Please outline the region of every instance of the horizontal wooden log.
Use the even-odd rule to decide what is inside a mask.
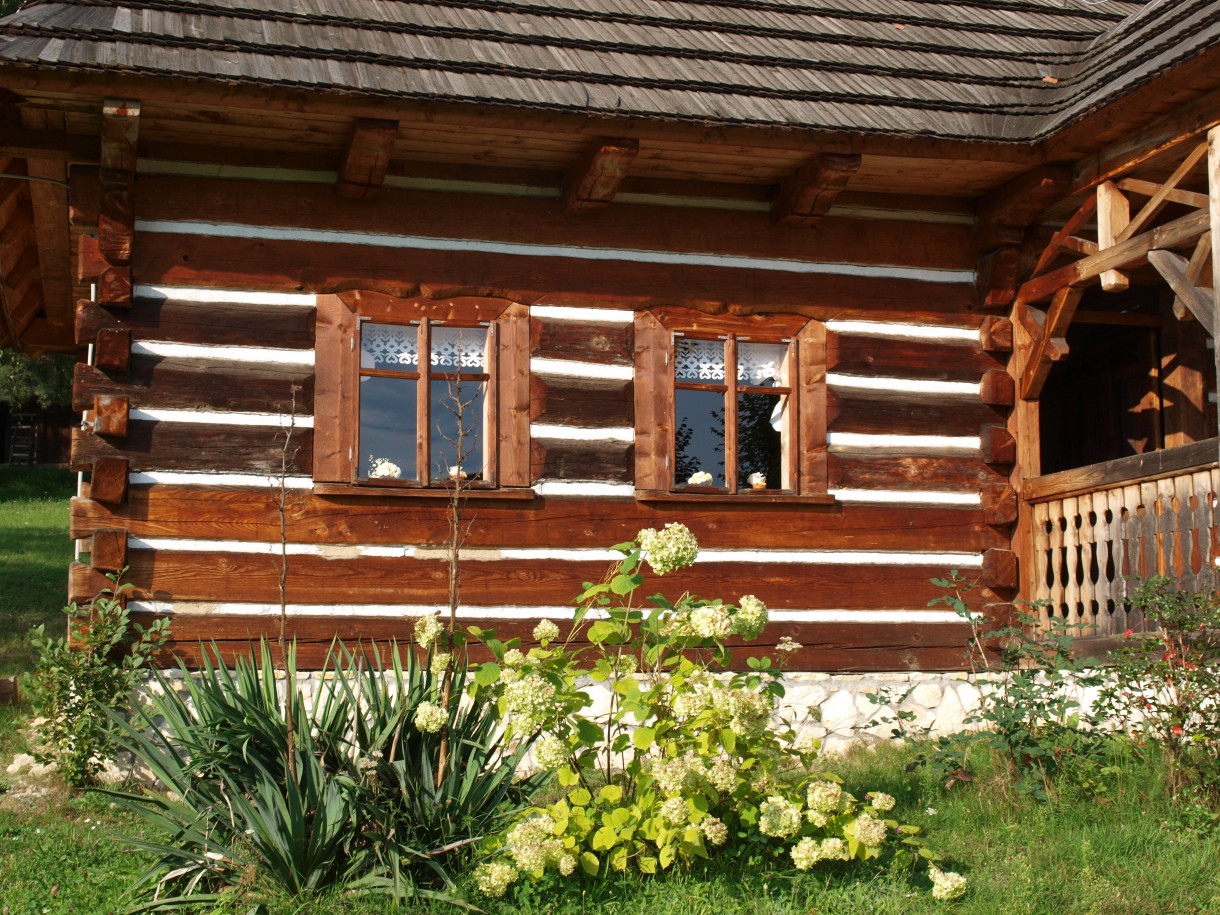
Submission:
[[[92,340],[103,327],[129,328],[135,338],[178,343],[249,346],[295,349],[311,349],[314,345],[314,313],[312,309],[243,304],[208,303],[136,298],[129,311],[113,312],[96,303],[85,301],[77,303],[76,332],[78,343]]]
[[[282,432],[272,428],[204,425],[160,422],[131,422],[126,439],[110,441],[78,429],[72,431],[71,465],[74,470],[87,470],[101,458],[122,458],[127,460],[131,470],[214,471],[278,475],[281,465]],[[313,433],[311,429],[298,429],[294,433],[288,468],[291,474],[308,473],[311,465]]]
[[[604,365],[632,365],[632,328],[630,324],[589,323],[572,321],[552,321],[535,317],[531,319],[531,353],[537,357],[572,360]]]
[[[861,455],[833,451],[828,458],[829,485],[831,489],[934,490],[977,492],[981,486],[1001,478],[998,473],[981,462],[977,456],[963,456]]]
[[[598,548],[633,539],[641,528],[659,528],[672,520],[685,522],[704,548],[769,549],[817,548],[962,551],[973,552],[1006,544],[1008,540],[987,526],[979,509],[908,506],[896,512],[892,506],[842,505],[813,509],[805,505],[751,504],[648,503],[631,500],[547,499],[517,505],[481,504],[475,512],[465,543],[469,548],[509,546]],[[105,506],[83,498],[71,501],[71,536],[81,538],[106,527],[124,527],[134,536],[279,542],[279,521],[270,486],[260,489],[160,486],[132,488],[127,506]],[[286,528],[290,542],[444,545],[448,534],[446,505],[399,499],[324,497],[293,491],[288,498]]]
[[[126,328],[111,327],[99,330],[95,344],[94,355],[94,363],[97,369],[106,372],[124,373],[128,371],[131,357],[131,330]]]
[[[128,460],[121,458],[106,457],[98,459],[90,469],[90,498],[104,504],[111,506],[120,506],[126,501],[128,490]]]
[[[791,623],[772,623],[757,641],[733,646],[733,668],[747,670],[747,658],[773,656],[778,639],[787,636],[803,646],[788,658],[788,669],[852,671],[942,670],[966,669],[965,644],[970,632],[965,624],[911,624]],[[287,636],[296,643],[298,667],[302,670],[320,670],[336,636],[351,650],[370,655],[375,649],[388,662],[391,643],[396,640],[401,658],[411,650],[414,620],[364,616],[347,618],[316,617],[289,617]],[[164,665],[178,658],[193,668],[199,666],[205,652],[211,657],[215,648],[227,662],[248,655],[259,638],[278,639],[278,619],[265,617],[204,615],[171,616],[171,639],[160,659]],[[535,644],[531,634],[536,621],[508,621],[483,618],[464,621],[464,625],[494,630],[499,639],[520,638],[526,647]],[[156,618],[152,614],[135,613],[132,620],[147,627]],[[481,662],[488,655],[476,645],[471,652],[472,661]],[[567,634],[568,623],[558,621],[562,633]],[[577,639],[573,648],[587,644]]]
[[[985,352],[997,354],[1009,354],[1013,348],[1013,328],[1012,323],[1009,319],[996,316],[986,316],[980,325],[979,332],[980,345]]]
[[[980,384],[980,398],[983,403],[990,406],[999,407],[1011,406],[1015,401],[1015,381],[1004,369],[994,369],[985,373]]]
[[[745,576],[741,563],[700,563],[694,567],[669,574],[651,586],[677,596],[686,591],[734,600],[742,593],[752,593],[772,608],[858,610],[922,608],[941,593],[929,580],[946,570],[927,566],[751,564]],[[448,566],[443,560],[421,560],[386,557],[332,559],[290,555],[286,597],[289,603],[314,604],[444,605],[448,598]],[[223,553],[130,550],[129,571],[124,580],[132,585],[129,598],[213,603],[250,602],[278,605],[280,573],[276,556]],[[461,591],[463,608],[512,604],[527,606],[566,606],[579,594],[583,582],[600,580],[607,570],[607,563],[542,560],[473,562],[462,565]],[[71,578],[71,599],[88,599],[95,591],[96,578],[80,572],[88,567],[74,566]],[[985,587],[978,599],[996,599]]]
[[[1020,580],[1017,554],[1011,550],[997,549],[986,550],[983,559],[983,569],[980,580],[986,587],[999,590],[1015,590],[1019,585]]]
[[[951,436],[975,435],[981,424],[999,419],[995,410],[978,400],[908,392],[870,391],[855,389],[831,388],[827,398],[827,418],[829,431],[875,434],[914,435],[933,434]]]
[[[1005,310],[1015,299],[1020,280],[1021,255],[1020,248],[1015,245],[1006,245],[990,252],[980,258],[976,271],[976,288],[981,308],[987,310]]]
[[[818,275],[813,296],[809,274],[783,271],[630,262],[586,262],[574,257],[539,258],[472,252],[379,249],[373,246],[143,233],[138,235],[133,262],[143,282],[287,291],[304,289],[319,292],[348,288],[368,288],[399,295],[416,295],[421,287],[447,294],[492,295],[532,304],[543,299],[563,305],[563,293],[602,297],[621,306],[648,307],[670,304],[757,308],[770,312],[788,310],[819,319],[860,317],[875,320],[948,323],[977,321],[968,311],[973,299],[973,287],[967,283],[899,281],[889,277]]]
[[[1007,481],[998,481],[985,484],[980,491],[981,500],[985,517],[989,524],[1000,526],[1014,524],[1018,520],[1019,502],[1016,492]]]
[[[634,421],[634,399],[630,383],[621,381],[605,382],[593,382],[572,378],[551,378],[535,375],[530,379],[530,412],[532,422],[590,428],[631,427]]]
[[[923,380],[958,381],[976,383],[986,371],[996,368],[997,359],[977,346],[941,343],[919,340],[830,333],[827,337],[827,370],[853,375],[895,377]]]
[[[981,427],[979,431],[981,443],[981,456],[984,463],[991,465],[1013,465],[1016,461],[1016,440],[1004,425],[988,424]]]
[[[531,479],[632,483],[634,470],[632,444],[618,441],[577,441],[554,439],[534,439],[531,443]]]
[[[132,271],[129,266],[113,266],[105,269],[98,276],[96,280],[96,301],[103,306],[116,309],[126,309],[131,307],[133,286]]]
[[[102,530],[94,533],[91,539],[90,554],[90,564],[94,569],[106,572],[116,572],[127,566],[128,552],[128,533],[124,530]]]
[[[277,414],[287,417],[295,410],[298,415],[311,415],[313,408],[313,374],[311,368],[285,365],[258,365],[203,360],[165,359],[158,357],[134,356],[127,375],[115,378],[92,366],[79,362],[74,369],[73,404],[75,409],[85,409],[96,395],[125,396],[133,408],[213,410]]]

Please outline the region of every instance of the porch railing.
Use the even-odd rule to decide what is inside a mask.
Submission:
[[[1140,629],[1144,621],[1128,600],[1137,580],[1156,574],[1175,578],[1182,589],[1195,590],[1217,586],[1216,558],[1220,548],[1220,471],[1217,467],[1217,438],[1200,442],[1026,480],[1024,496],[1032,511],[1032,567],[1031,599],[1038,602],[1045,623],[1057,615],[1079,636],[1114,637],[1131,628]]]

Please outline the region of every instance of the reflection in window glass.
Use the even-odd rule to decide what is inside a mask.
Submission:
[[[442,482],[460,473],[464,474],[463,478],[472,481],[482,480],[484,475],[484,420],[486,401],[486,382],[472,381],[443,380],[430,382],[431,436],[430,446],[431,476],[434,482]]]
[[[738,395],[737,438],[737,476],[739,489],[782,489],[782,444],[783,410],[786,405],[786,397],[761,393],[743,393]]]
[[[689,484],[696,473],[709,473],[712,478],[701,485],[725,486],[725,455],[724,394],[717,391],[688,390],[679,388],[675,392],[676,421],[675,448],[675,484],[680,486]]]
[[[359,475],[364,478],[418,481],[416,432],[417,426],[416,379],[396,377],[362,377],[360,385],[359,458]]]
[[[401,371],[418,371],[418,325],[389,325],[366,322],[361,327],[361,369]]]

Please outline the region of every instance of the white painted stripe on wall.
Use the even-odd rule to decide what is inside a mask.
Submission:
[[[530,424],[530,433],[532,438],[574,441],[609,441],[630,443],[634,441],[634,429],[630,427],[587,428],[554,424]]]
[[[908,324],[849,320],[831,320],[824,323],[828,330],[846,335],[858,335],[935,340],[943,342],[968,343],[979,343],[979,330],[953,326]]]
[[[555,321],[568,322],[595,323],[630,324],[633,322],[635,313],[631,310],[587,307],[532,305],[529,310],[531,317]]]
[[[131,352],[138,355],[149,355],[167,358],[198,359],[248,363],[307,366],[314,366],[314,352],[311,348],[299,350],[175,343],[159,341],[138,341],[132,343]]]
[[[896,490],[831,489],[830,494],[840,501],[847,503],[871,503],[928,505],[981,506],[981,496],[977,493],[945,491]]]
[[[779,258],[765,258],[704,252],[674,252],[639,249],[536,244],[475,239],[398,235],[354,231],[253,225],[182,220],[136,220],[136,229],[143,232],[342,244],[358,244],[399,249],[450,251],[535,257],[563,257],[587,260],[750,269],[803,274],[848,276],[907,280],[922,282],[973,283],[975,273],[970,270],[818,262]]]
[[[828,446],[833,449],[843,450],[870,449],[892,451],[977,451],[982,443],[978,436],[900,435],[833,432],[828,434]]]
[[[163,300],[169,299],[205,303],[224,303],[280,305],[315,308],[317,296],[311,293],[288,293],[227,289],[136,284],[133,289],[133,298],[145,298]]]
[[[250,426],[281,428],[313,428],[314,420],[312,416],[298,415],[291,417],[285,414],[261,414],[237,412],[180,410],[174,409],[131,409],[129,419],[156,422]]]
[[[635,492],[633,484],[589,481],[588,482],[572,481],[544,480],[536,483],[533,487],[534,492],[541,496],[600,497],[619,497],[634,498]]]
[[[980,392],[980,383],[963,382],[871,376],[858,376],[831,372],[827,374],[827,383],[833,387],[847,389],[947,395],[952,396],[978,396]]]
[[[623,381],[632,381],[634,377],[634,370],[632,366],[621,366],[548,358],[530,358],[531,373],[551,376]]]
[[[416,190],[470,193],[480,193],[489,195],[555,199],[562,196],[562,189],[554,186],[519,185],[500,182],[488,182],[400,176],[386,176],[384,186]]]
[[[896,622],[954,624],[963,622],[953,611],[920,609],[902,610],[787,609],[770,611],[770,619],[779,622],[809,622],[820,623],[843,622],[867,624]],[[423,616],[449,613],[446,604],[408,604],[396,605],[374,604],[301,604],[289,603],[285,609],[291,615],[336,618],[361,616],[411,619]],[[279,603],[195,602],[176,602],[149,600],[130,600],[129,607],[135,611],[186,616],[278,616],[281,611]],[[508,620],[527,620],[538,619],[571,620],[572,606],[463,606],[456,611],[459,619],[498,618]],[[594,607],[585,618],[603,618],[605,613]]]
[[[152,485],[156,484],[217,487],[235,487],[268,489],[273,487],[278,489],[281,480],[277,476],[267,475],[214,472],[138,471],[129,473],[129,483],[133,485]],[[314,486],[312,478],[300,476],[288,476],[282,481],[287,489],[310,489]]]

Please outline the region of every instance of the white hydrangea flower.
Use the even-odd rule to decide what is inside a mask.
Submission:
[[[707,842],[714,846],[720,846],[726,843],[728,836],[728,827],[724,822],[715,817],[707,816],[699,825]]]
[[[567,764],[569,754],[567,742],[556,735],[548,734],[542,737],[535,743],[534,750],[537,761],[540,767],[547,771],[555,771]]]
[[[479,865],[474,872],[475,880],[480,892],[491,898],[499,898],[503,896],[507,889],[518,878],[518,871],[511,865],[503,861],[492,861]]]
[[[732,622],[732,631],[747,640],[752,640],[758,637],[766,626],[768,621],[768,610],[764,602],[752,595],[745,595],[739,600],[738,611],[734,616]]]
[[[517,648],[512,648],[505,651],[502,661],[505,666],[511,669],[521,669],[527,662],[527,658],[525,654]]]
[[[638,543],[645,554],[647,562],[654,572],[660,576],[694,564],[698,550],[698,544],[692,533],[682,523],[670,522],[660,531],[651,528],[641,530],[637,536]]]
[[[660,813],[663,820],[671,826],[679,826],[686,824],[688,817],[688,807],[683,797],[670,797],[662,804]]]
[[[560,857],[557,867],[562,876],[569,876],[575,871],[577,864],[577,860],[575,856],[570,854],[565,854]]]
[[[553,702],[555,693],[555,687],[536,673],[507,684],[503,694],[507,711],[514,716],[513,726],[516,733],[521,734],[535,731],[554,714]]]
[[[759,831],[765,835],[777,837],[786,837],[794,835],[800,830],[801,816],[799,807],[782,797],[773,795],[764,800],[760,806]]]
[[[856,838],[864,845],[870,847],[877,847],[884,843],[887,834],[888,828],[885,822],[874,817],[869,812],[865,811],[860,813],[852,825],[852,829]]]
[[[933,883],[932,896],[938,900],[950,900],[958,898],[964,895],[967,889],[967,881],[963,876],[955,872],[944,872],[933,866],[929,866],[929,875]]]
[[[443,631],[443,626],[438,616],[431,614],[417,619],[414,626],[415,640],[420,647],[426,650],[431,648]]]
[[[555,821],[548,815],[540,814],[519,823],[509,831],[505,837],[505,841],[508,852],[519,870],[528,873],[540,873],[550,864],[558,865],[565,852],[561,839],[554,836]]]
[[[838,811],[843,800],[844,794],[842,787],[835,782],[824,780],[819,780],[811,783],[807,790],[806,804],[809,809],[825,813],[832,813]]]
[[[418,704],[415,711],[414,724],[419,731],[426,733],[437,733],[444,727],[448,719],[445,709],[433,703],[425,701]]]
[[[737,787],[737,772],[736,767],[732,761],[724,757],[720,757],[715,760],[707,774],[708,780],[717,791],[723,793],[730,793]]]
[[[872,792],[869,796],[873,809],[882,812],[887,812],[893,809],[896,803],[896,799],[892,796],[883,792]]]
[[[700,638],[722,640],[728,637],[732,630],[732,624],[728,610],[724,605],[711,604],[694,608],[691,612],[689,622],[694,634]]]
[[[836,860],[847,861],[850,857],[848,845],[842,838],[827,838],[822,840],[819,847],[819,855],[822,860]]]
[[[452,660],[452,654],[445,652],[439,652],[434,654],[430,662],[430,671],[434,677],[440,678],[444,676]]]
[[[794,866],[799,870],[810,870],[820,859],[820,846],[814,839],[807,837],[800,840],[790,851]]]
[[[533,637],[537,640],[545,647],[548,643],[558,639],[560,632],[558,625],[554,621],[547,619],[543,619],[538,622],[533,631]]]

